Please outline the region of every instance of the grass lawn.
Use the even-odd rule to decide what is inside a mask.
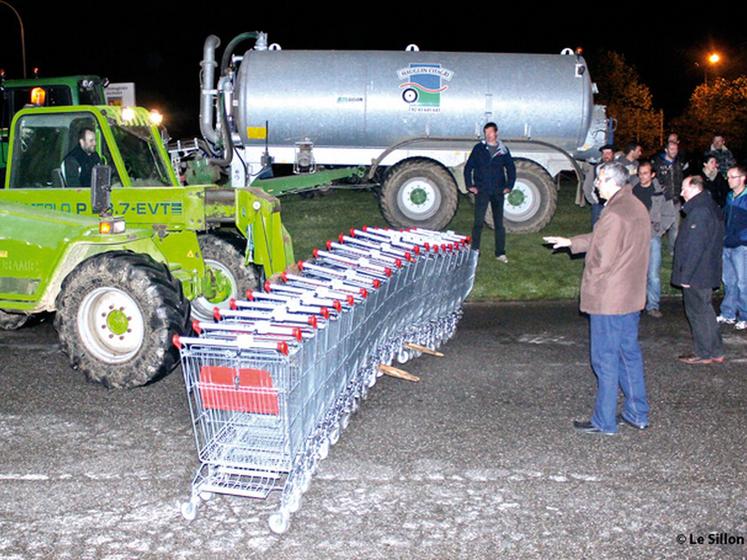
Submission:
[[[559,192],[558,207],[553,220],[542,232],[531,234],[508,234],[506,245],[508,265],[494,261],[494,239],[492,230],[484,227],[476,283],[469,301],[510,300],[537,300],[573,299],[578,298],[583,258],[572,258],[565,252],[554,253],[542,243],[542,237],[548,235],[570,236],[590,231],[590,207],[580,208],[574,204],[575,182],[564,181]],[[374,194],[367,191],[333,191],[325,196],[317,196],[311,200],[292,195],[282,199],[283,220],[294,241],[296,260],[309,258],[314,247],[321,247],[327,239],[335,239],[340,232],[365,225],[386,227]],[[448,228],[467,235],[471,232],[473,207],[466,197],[460,195],[458,211]],[[670,286],[671,259],[665,240],[662,273],[662,295],[680,293]]]

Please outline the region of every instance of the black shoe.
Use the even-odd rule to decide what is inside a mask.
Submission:
[[[616,435],[615,432],[607,432],[603,431],[596,427],[589,421],[574,421],[573,424],[574,428],[579,432],[584,433],[593,434]]]
[[[628,425],[638,430],[644,430],[648,428],[648,424],[642,425],[636,424],[632,422],[627,419],[621,414],[616,416],[617,426],[622,425],[623,423]]]

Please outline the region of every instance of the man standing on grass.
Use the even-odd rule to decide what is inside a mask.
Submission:
[[[640,430],[648,427],[649,406],[646,394],[642,354],[638,341],[639,318],[646,299],[646,283],[650,241],[650,219],[646,208],[633,194],[628,182],[628,172],[619,162],[601,165],[596,183],[600,194],[607,202],[592,233],[567,238],[561,237],[545,237],[545,242],[552,244],[554,249],[567,247],[574,253],[586,253],[584,270],[581,285],[580,310],[589,314],[591,362],[598,381],[598,388],[594,412],[589,421],[574,421],[574,428],[580,432],[612,435],[616,433],[618,424],[624,422]],[[622,414],[616,415],[618,385],[622,389],[625,399]]]
[[[472,249],[479,251],[481,234],[488,206],[492,208],[495,230],[495,257],[499,262],[509,263],[505,253],[505,231],[503,220],[504,197],[513,189],[516,178],[516,169],[509,150],[498,138],[498,129],[495,123],[489,122],[484,127],[485,140],[475,145],[465,165],[464,174],[465,184],[475,197],[474,222],[472,233]]]

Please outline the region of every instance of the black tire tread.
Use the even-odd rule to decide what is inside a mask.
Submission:
[[[442,230],[451,222],[457,210],[458,204],[458,190],[451,172],[436,162],[423,158],[412,158],[399,163],[394,166],[388,171],[379,199],[380,209],[385,220],[394,228],[403,228],[414,226],[435,230]],[[401,176],[416,173],[431,174],[442,187],[440,191],[442,196],[441,207],[437,213],[426,221],[416,223],[400,212],[397,206],[397,185]]]
[[[63,281],[56,303],[57,310],[54,322],[59,338],[61,348],[67,355],[73,368],[81,370],[91,382],[100,383],[109,388],[129,388],[143,385],[154,379],[166,376],[179,362],[178,350],[171,343],[173,335],[188,332],[190,303],[184,296],[180,282],[170,273],[167,267],[146,255],[123,251],[114,251],[93,256],[79,264]],[[118,288],[127,290],[142,308],[146,332],[143,346],[140,352],[125,364],[104,364],[88,353],[81,340],[76,322],[77,313],[82,297],[94,288],[115,284]]]

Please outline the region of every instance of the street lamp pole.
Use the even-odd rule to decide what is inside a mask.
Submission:
[[[22,63],[22,68],[23,78],[26,79],[27,78],[26,69],[26,59],[25,36],[25,31],[23,23],[20,15],[16,9],[8,2],[4,0],[0,0],[0,4],[7,6],[16,16],[18,20],[20,28],[21,41]]]

